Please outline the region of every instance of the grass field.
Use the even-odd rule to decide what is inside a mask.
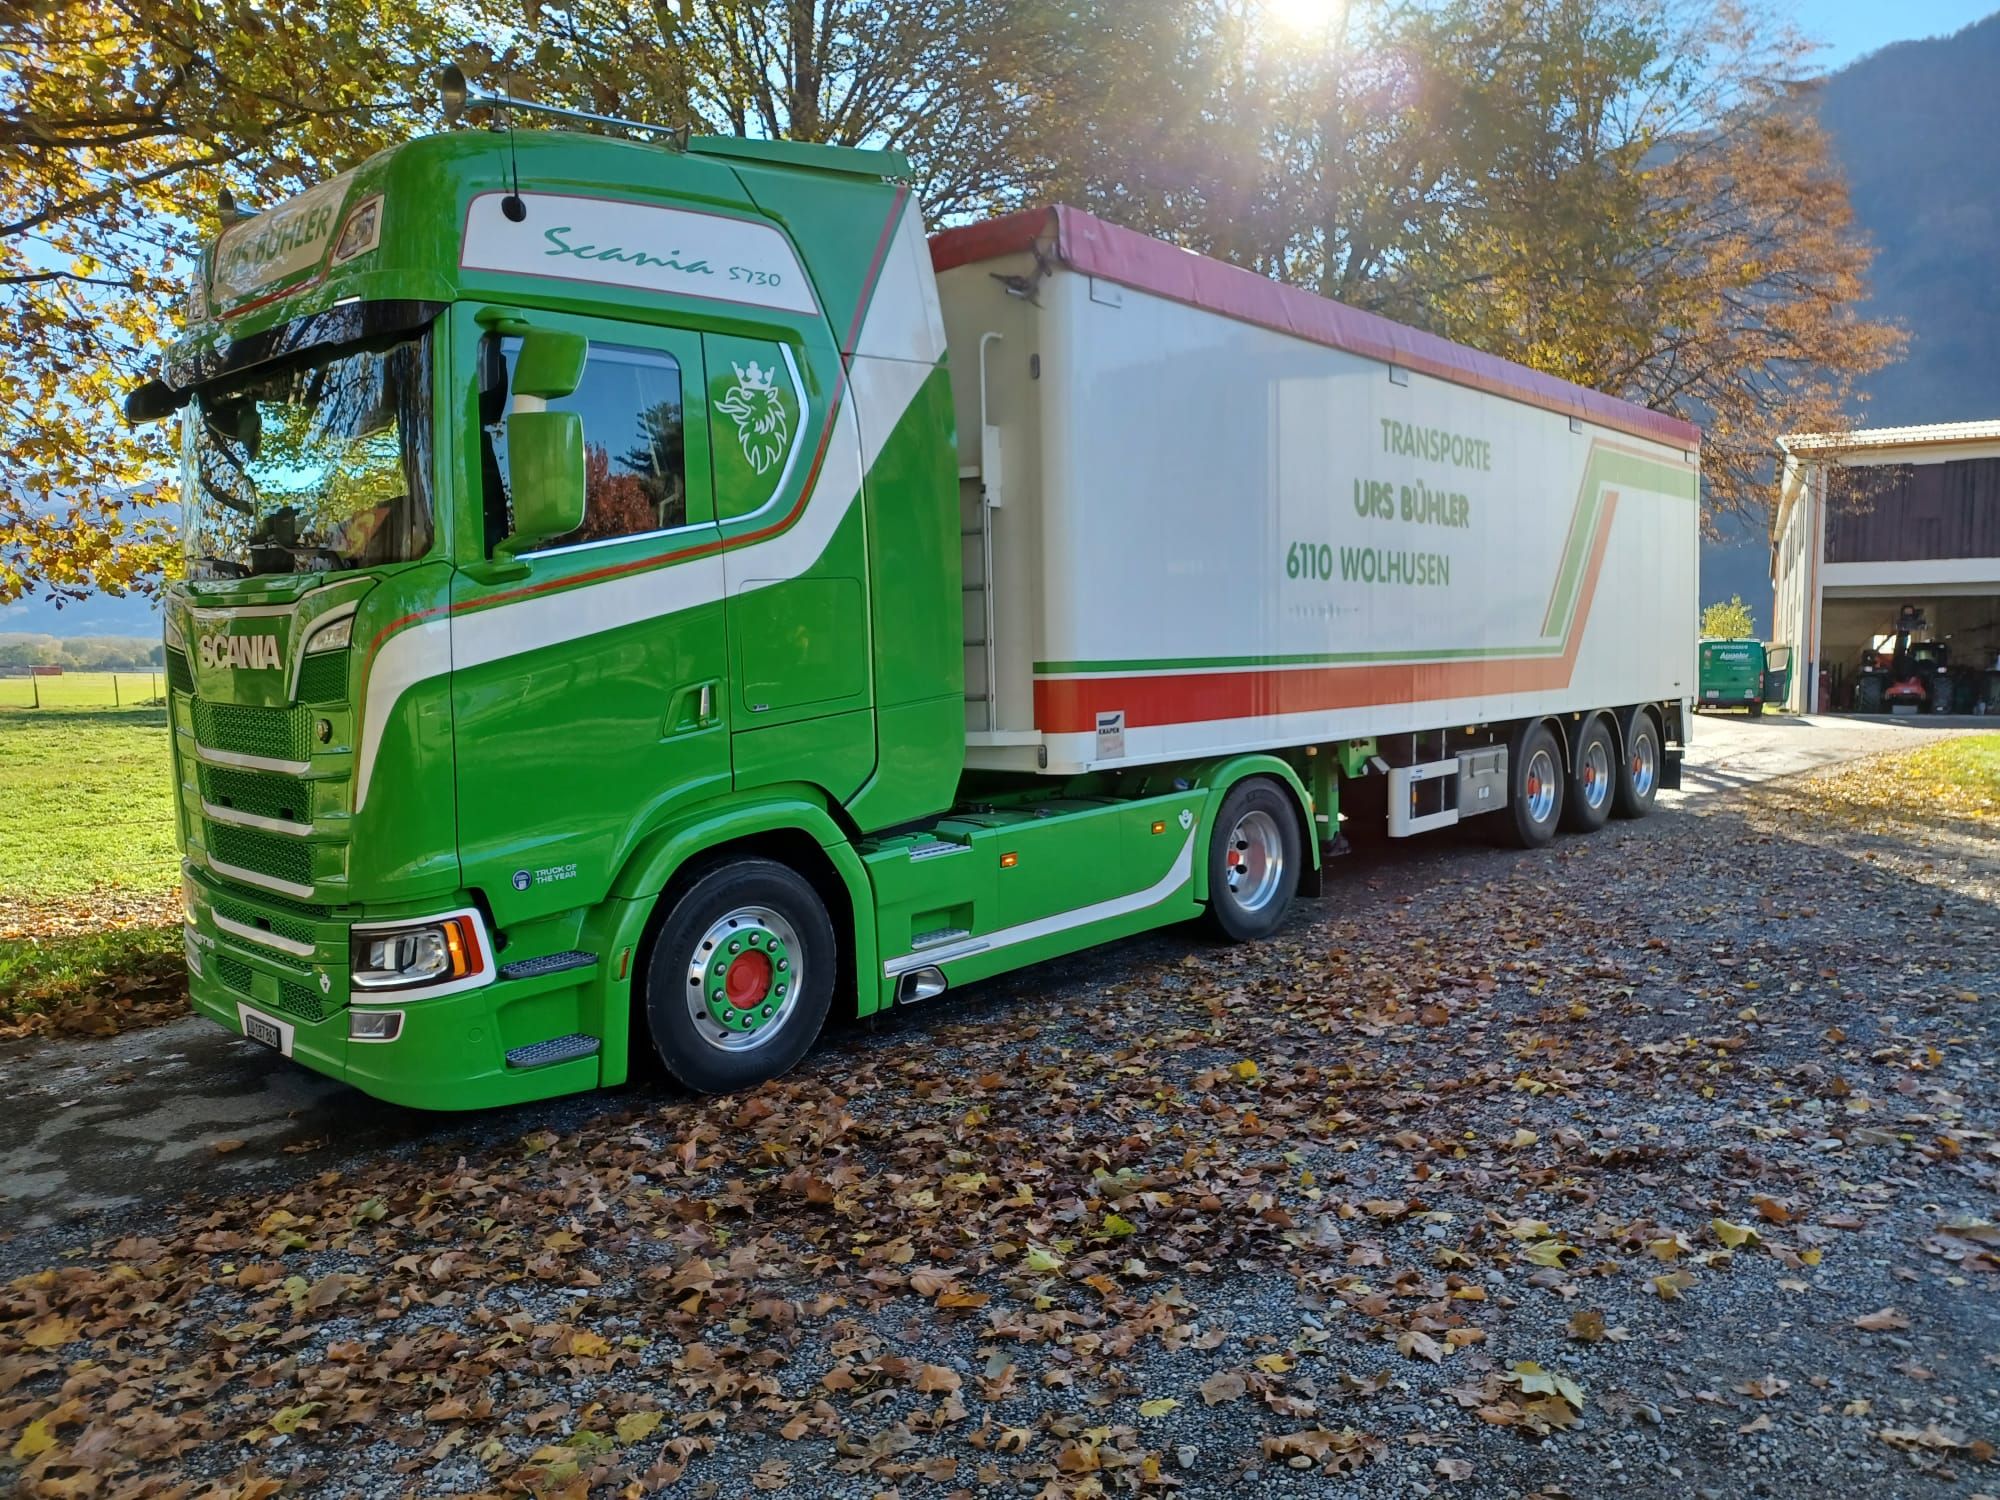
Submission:
[[[164,709],[0,711],[0,815],[6,834],[0,838],[0,902],[67,902],[105,889],[150,896],[171,893],[177,883],[166,717]]]
[[[164,709],[0,709],[0,1033],[44,1027],[87,1032],[115,1031],[139,1018],[159,1019],[182,1008],[178,921],[178,862],[174,845],[166,715]],[[107,673],[103,701],[111,701]]]
[[[163,672],[67,672],[55,677],[0,677],[0,712],[10,709],[34,709],[52,710],[130,707],[159,703],[166,687]]]

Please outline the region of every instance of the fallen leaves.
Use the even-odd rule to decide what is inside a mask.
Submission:
[[[1875,1312],[1854,1318],[1852,1326],[1868,1332],[1877,1332],[1907,1330],[1911,1325],[1907,1316],[1893,1308],[1882,1308]]]
[[[1205,1379],[1199,1386],[1199,1392],[1205,1405],[1212,1407],[1240,1399],[1248,1390],[1247,1378],[1240,1371],[1221,1371]]]
[[[1465,855],[1472,885],[1422,888],[1302,922],[1265,948],[1212,950],[1096,971],[1089,1005],[1025,997],[830,1051],[776,1084],[730,1099],[636,1096],[520,1117],[490,1146],[373,1163],[327,1153],[283,1164],[294,1180],[53,1262],[0,1288],[0,1438],[29,1495],[98,1474],[108,1495],[142,1475],[215,1476],[258,1454],[331,1471],[361,1432],[405,1488],[564,1496],[707,1486],[711,1494],[951,1486],[967,1493],[1208,1493],[1257,1465],[1332,1476],[1367,1466],[1384,1493],[1499,1479],[1487,1456],[1596,1422],[1657,1425],[1664,1449],[1685,1451],[1695,1417],[1770,1449],[1815,1409],[1921,1461],[1963,1465],[1983,1452],[1962,1363],[1939,1357],[1953,1298],[2000,1273],[1989,1188],[1997,1170],[1979,1010],[1956,993],[1981,979],[1918,933],[1878,962],[1795,915],[1818,900],[1848,920],[1894,922],[1894,899],[1840,867],[1752,914],[1719,905],[1692,819],[1621,847],[1618,882],[1603,882],[1605,844],[1568,840],[1532,864],[1533,886]],[[1870,1373],[1819,1386],[1829,1333]],[[1784,846],[1760,832],[1731,856],[1759,880]],[[1638,1458],[1632,1491],[1680,1492]]]

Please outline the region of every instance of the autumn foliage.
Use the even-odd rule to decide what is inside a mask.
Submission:
[[[1461,0],[1422,9],[1356,4],[1340,37],[1303,33],[1258,0],[1081,0],[1058,8],[1017,0],[947,0],[771,6],[736,0],[484,0],[443,8],[390,0],[309,0],[278,13],[251,0],[51,0],[0,18],[0,338],[11,355],[0,375],[0,598],[152,587],[173,564],[167,431],[127,429],[117,407],[175,331],[192,256],[217,227],[217,192],[261,208],[431,124],[428,72],[447,58],[514,92],[703,129],[905,149],[933,220],[1066,197],[1122,222],[1703,423],[1709,510],[1755,510],[1779,432],[1840,428],[1855,381],[1898,352],[1897,332],[1859,316],[1869,258],[1812,112],[1804,49],[1781,25],[1733,0]]]

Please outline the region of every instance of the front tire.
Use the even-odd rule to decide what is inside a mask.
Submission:
[[[663,1065],[684,1086],[701,1093],[724,1093],[756,1085],[786,1073],[806,1055],[821,1030],[830,1005],[837,964],[837,940],[825,906],[810,883],[789,867],[767,859],[747,858],[718,865],[702,873],[675,902],[647,957],[645,1006],[649,1033]]]
[[[1659,733],[1650,714],[1641,712],[1634,715],[1627,733],[1626,753],[1620,763],[1614,811],[1619,817],[1629,819],[1643,818],[1654,808],[1663,756]]]
[[[1588,833],[1601,828],[1609,820],[1616,784],[1618,759],[1614,740],[1606,720],[1600,715],[1589,720],[1577,739],[1562,823],[1572,831]]]
[[[1269,779],[1253,778],[1237,783],[1225,796],[1213,822],[1209,851],[1208,920],[1214,930],[1232,943],[1264,939],[1278,929],[1297,890],[1303,853],[1291,793]]]

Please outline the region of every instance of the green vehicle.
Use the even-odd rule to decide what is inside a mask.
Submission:
[[[1791,647],[1750,640],[1703,640],[1699,647],[1698,706],[1709,708],[1744,708],[1753,717],[1761,715],[1767,703],[1784,705],[1789,693]]]
[[[1492,812],[1526,845],[1644,811],[1676,779],[1691,673],[1697,430],[1685,423],[1348,313],[1303,338],[1319,299],[1249,277],[1271,306],[1244,302],[1241,273],[1063,209],[926,238],[900,155],[784,142],[462,130],[414,140],[223,231],[205,255],[183,336],[126,406],[135,422],[180,415],[188,572],[165,601],[165,635],[190,992],[198,1013],[379,1098],[432,1109],[492,1106],[622,1083],[647,1052],[699,1091],[753,1086],[803,1058],[835,1003],[862,1015],[1132,933],[1200,916],[1236,942],[1272,933],[1340,837],[1340,783],[1369,777],[1393,835]],[[1316,447],[1282,455],[1297,483],[1231,490],[1271,441],[1326,443],[1325,421],[1259,416],[1263,401],[1298,396],[1302,369],[1321,370],[1368,473],[1332,473]],[[1191,399],[1201,380],[1253,404]],[[1345,396],[1362,370],[1379,411]]]

